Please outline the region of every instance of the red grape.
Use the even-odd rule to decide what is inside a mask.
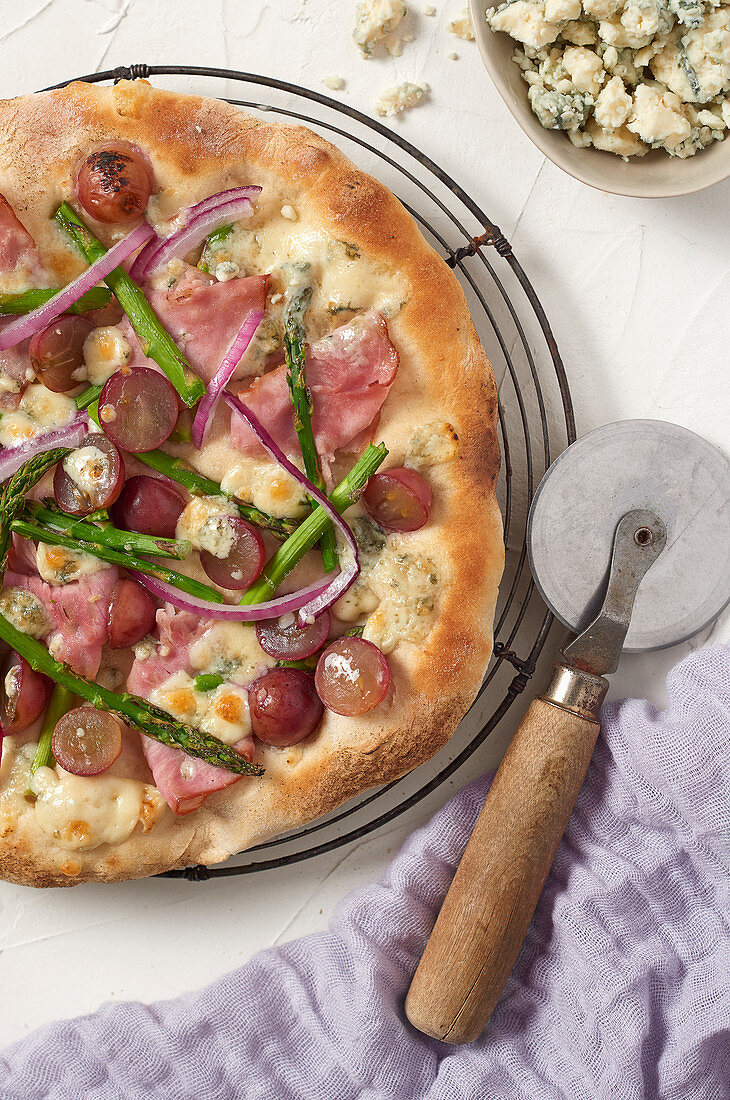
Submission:
[[[122,748],[121,726],[118,720],[112,715],[89,706],[80,706],[69,711],[56,722],[52,737],[52,750],[57,763],[68,772],[80,776],[94,776],[106,770],[120,755]]]
[[[232,530],[232,544],[225,557],[221,558],[204,549],[200,553],[201,565],[210,579],[222,587],[235,590],[247,589],[260,574],[265,563],[265,547],[259,530],[248,523],[240,517],[227,516],[211,521],[225,526],[223,538]]]
[[[291,746],[305,739],[319,723],[323,712],[322,703],[317,694],[312,676],[302,670],[290,668],[275,668],[269,670],[251,684],[248,689],[248,694],[253,732],[263,743],[279,747]]]
[[[118,143],[103,145],[88,156],[80,168],[77,178],[77,194],[80,202],[87,213],[97,220],[106,223],[128,223],[139,219],[146,209],[152,188],[152,182],[150,170],[144,158],[130,146]]]
[[[45,709],[49,695],[50,683],[46,677],[32,670],[26,661],[15,652],[11,652],[2,669],[2,681],[0,685],[0,725],[5,735],[11,735],[24,731],[36,721]]]
[[[329,633],[330,621],[329,614],[325,610],[314,622],[303,627],[298,626],[295,614],[278,618],[256,622],[256,633],[260,646],[265,652],[279,660],[298,660],[306,658],[319,650],[326,641]]]
[[[121,579],[115,584],[111,594],[108,615],[108,631],[109,645],[113,650],[134,645],[151,632],[155,626],[156,604],[152,596],[138,584],[130,579]]]
[[[430,487],[420,474],[408,467],[388,469],[384,472],[375,474],[370,480],[362,498],[364,506],[369,515],[383,528],[400,532],[408,532],[418,530],[427,522],[432,501],[432,495]]]
[[[89,433],[81,442],[78,448],[56,465],[53,484],[55,500],[62,510],[73,515],[86,516],[98,510],[107,508],[116,501],[124,486],[124,463],[115,445],[101,433]],[[67,468],[73,461],[74,455],[87,448],[93,448],[84,467],[84,484],[80,485],[68,474]]]
[[[28,354],[37,377],[42,384],[54,392],[65,392],[75,388],[83,380],[73,375],[84,366],[83,348],[84,342],[94,326],[88,319],[78,316],[69,315],[58,317],[52,324],[34,334],[30,339]]]
[[[387,660],[377,646],[359,637],[343,636],[330,644],[319,658],[315,675],[316,688],[320,697],[328,708],[341,715],[352,716],[364,714],[380,704],[387,694],[390,684],[390,673]]]
[[[99,399],[99,416],[104,432],[120,449],[133,453],[145,452],[155,449],[167,440],[176,425],[178,413],[178,396],[176,390],[164,375],[150,368],[139,367],[115,372],[105,383]]]
[[[160,537],[174,538],[178,520],[185,506],[185,502],[180,493],[173,488],[169,481],[143,475],[128,478],[121,493],[111,510],[111,514],[114,524],[120,528]]]

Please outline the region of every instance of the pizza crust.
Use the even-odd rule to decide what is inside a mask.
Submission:
[[[266,769],[264,777],[244,780],[208,798],[201,810],[178,819],[169,810],[147,834],[138,826],[126,842],[85,852],[65,852],[38,828],[32,808],[0,840],[0,874],[7,880],[38,886],[117,881],[198,863],[209,864],[325,814],[367,787],[388,782],[426,760],[445,744],[476,695],[492,650],[492,623],[504,558],[501,519],[495,492],[499,463],[496,390],[491,368],[471,322],[464,294],[454,274],[424,240],[409,214],[383,185],[355,168],[341,152],[310,130],[256,119],[223,102],[156,90],[145,82],[122,82],[111,88],[75,83],[64,89],[0,103],[0,188],[38,244],[48,266],[65,282],[83,267],[63,245],[49,217],[71,192],[76,165],[96,143],[122,138],[148,151],[171,211],[236,184],[258,182],[278,200],[304,209],[330,234],[355,243],[369,258],[395,271],[408,287],[407,302],[388,325],[401,359],[397,378],[383,409],[377,434],[390,447],[389,466],[402,464],[415,429],[435,419],[450,424],[459,438],[456,456],[427,470],[435,499],[427,527],[399,539],[437,564],[440,581],[432,629],[419,646],[402,641],[389,656],[394,688],[385,703],[361,718],[347,719],[327,712],[317,733],[304,744],[283,752],[257,744],[257,757]],[[150,782],[140,751],[124,774]],[[12,753],[5,751],[1,773],[6,779]]]

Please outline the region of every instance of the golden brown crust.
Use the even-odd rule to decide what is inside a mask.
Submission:
[[[397,270],[408,285],[408,301],[388,327],[401,359],[398,375],[382,413],[378,435],[391,447],[391,464],[401,464],[409,435],[422,419],[443,419],[455,426],[460,442],[458,457],[428,471],[435,500],[428,527],[408,538],[437,563],[442,581],[434,624],[424,643],[401,643],[390,656],[394,689],[386,703],[359,719],[343,719],[328,712],[313,741],[290,753],[258,749],[267,774],[260,780],[245,780],[211,797],[197,813],[178,819],[169,812],[145,835],[138,826],[129,841],[83,854],[59,850],[35,825],[30,811],[0,843],[0,872],[5,879],[41,886],[139,877],[196,862],[209,863],[324,814],[366,787],[389,781],[422,762],[445,744],[476,694],[492,649],[492,623],[503,559],[501,520],[494,491],[499,465],[496,388],[489,363],[478,339],[458,280],[424,240],[410,216],[386,188],[354,167],[340,152],[310,130],[254,119],[223,103],[156,90],[145,83],[121,83],[110,89],[76,83],[67,89],[0,103],[0,187],[61,278],[77,272],[48,217],[70,192],[77,161],[97,142],[124,137],[149,152],[158,182],[183,205],[228,186],[265,179],[270,186],[279,186],[287,201],[307,205],[324,229],[359,246],[372,259]]]

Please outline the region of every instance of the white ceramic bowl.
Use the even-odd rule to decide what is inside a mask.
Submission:
[[[497,6],[500,0],[469,0],[475,36],[482,59],[507,107],[530,139],[553,163],[578,180],[606,192],[633,197],[669,197],[690,194],[730,178],[730,135],[686,159],[674,158],[661,150],[650,151],[644,158],[630,158],[627,163],[619,156],[592,148],[575,148],[564,132],[544,129],[532,111],[527,96],[528,86],[522,78],[521,71],[512,58],[517,43],[506,34],[493,32],[486,21],[485,13],[486,7]]]

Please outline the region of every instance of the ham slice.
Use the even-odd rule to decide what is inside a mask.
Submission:
[[[46,281],[46,274],[34,240],[16,216],[8,201],[0,194],[0,272],[6,273],[15,272],[19,267],[28,273],[30,285],[37,285],[37,280]]]
[[[312,424],[316,447],[326,472],[337,450],[355,441],[371,438],[381,408],[395,378],[398,366],[398,353],[390,341],[385,320],[378,311],[369,311],[315,343],[307,350],[306,363],[307,381],[313,400]],[[253,411],[286,454],[293,459],[300,454],[286,376],[286,367],[281,365],[257,379],[249,389],[239,392],[240,399]],[[264,453],[258,440],[241,417],[231,414],[231,443],[246,454],[256,455]]]
[[[210,282],[210,277],[189,268],[170,290],[145,289],[145,293],[159,319],[184,353],[192,367],[206,382],[216,373],[250,309],[265,309],[268,275],[235,279],[225,282]],[[155,367],[154,363],[146,359],[129,322],[125,320],[121,326],[133,349],[130,365]]]
[[[241,776],[217,767],[212,766],[175,748],[168,746],[142,735],[142,748],[158,789],[174,813],[182,816],[199,808],[209,794],[227,787],[238,781]],[[249,736],[238,742],[233,748],[249,761],[253,761],[254,749],[253,738]]]
[[[158,789],[172,810],[179,815],[187,814],[200,807],[209,793],[226,788],[242,778],[234,773],[212,766],[177,749],[141,735],[142,748]],[[207,626],[192,614],[176,611],[170,604],[157,611],[157,623],[160,640],[158,652],[143,660],[135,659],[127,682],[128,690],[148,700],[153,691],[178,671],[192,672],[188,654],[191,645]],[[234,747],[246,759],[253,760],[254,749],[253,738],[249,736],[238,742]]]
[[[38,576],[7,572],[5,576],[5,585],[28,589],[42,602],[54,626],[46,640],[50,650],[57,659],[67,664],[79,675],[92,679],[96,676],[101,662],[102,648],[108,638],[107,627],[109,604],[112,590],[118,578],[118,568],[112,567],[92,573],[66,585],[50,586]]]

